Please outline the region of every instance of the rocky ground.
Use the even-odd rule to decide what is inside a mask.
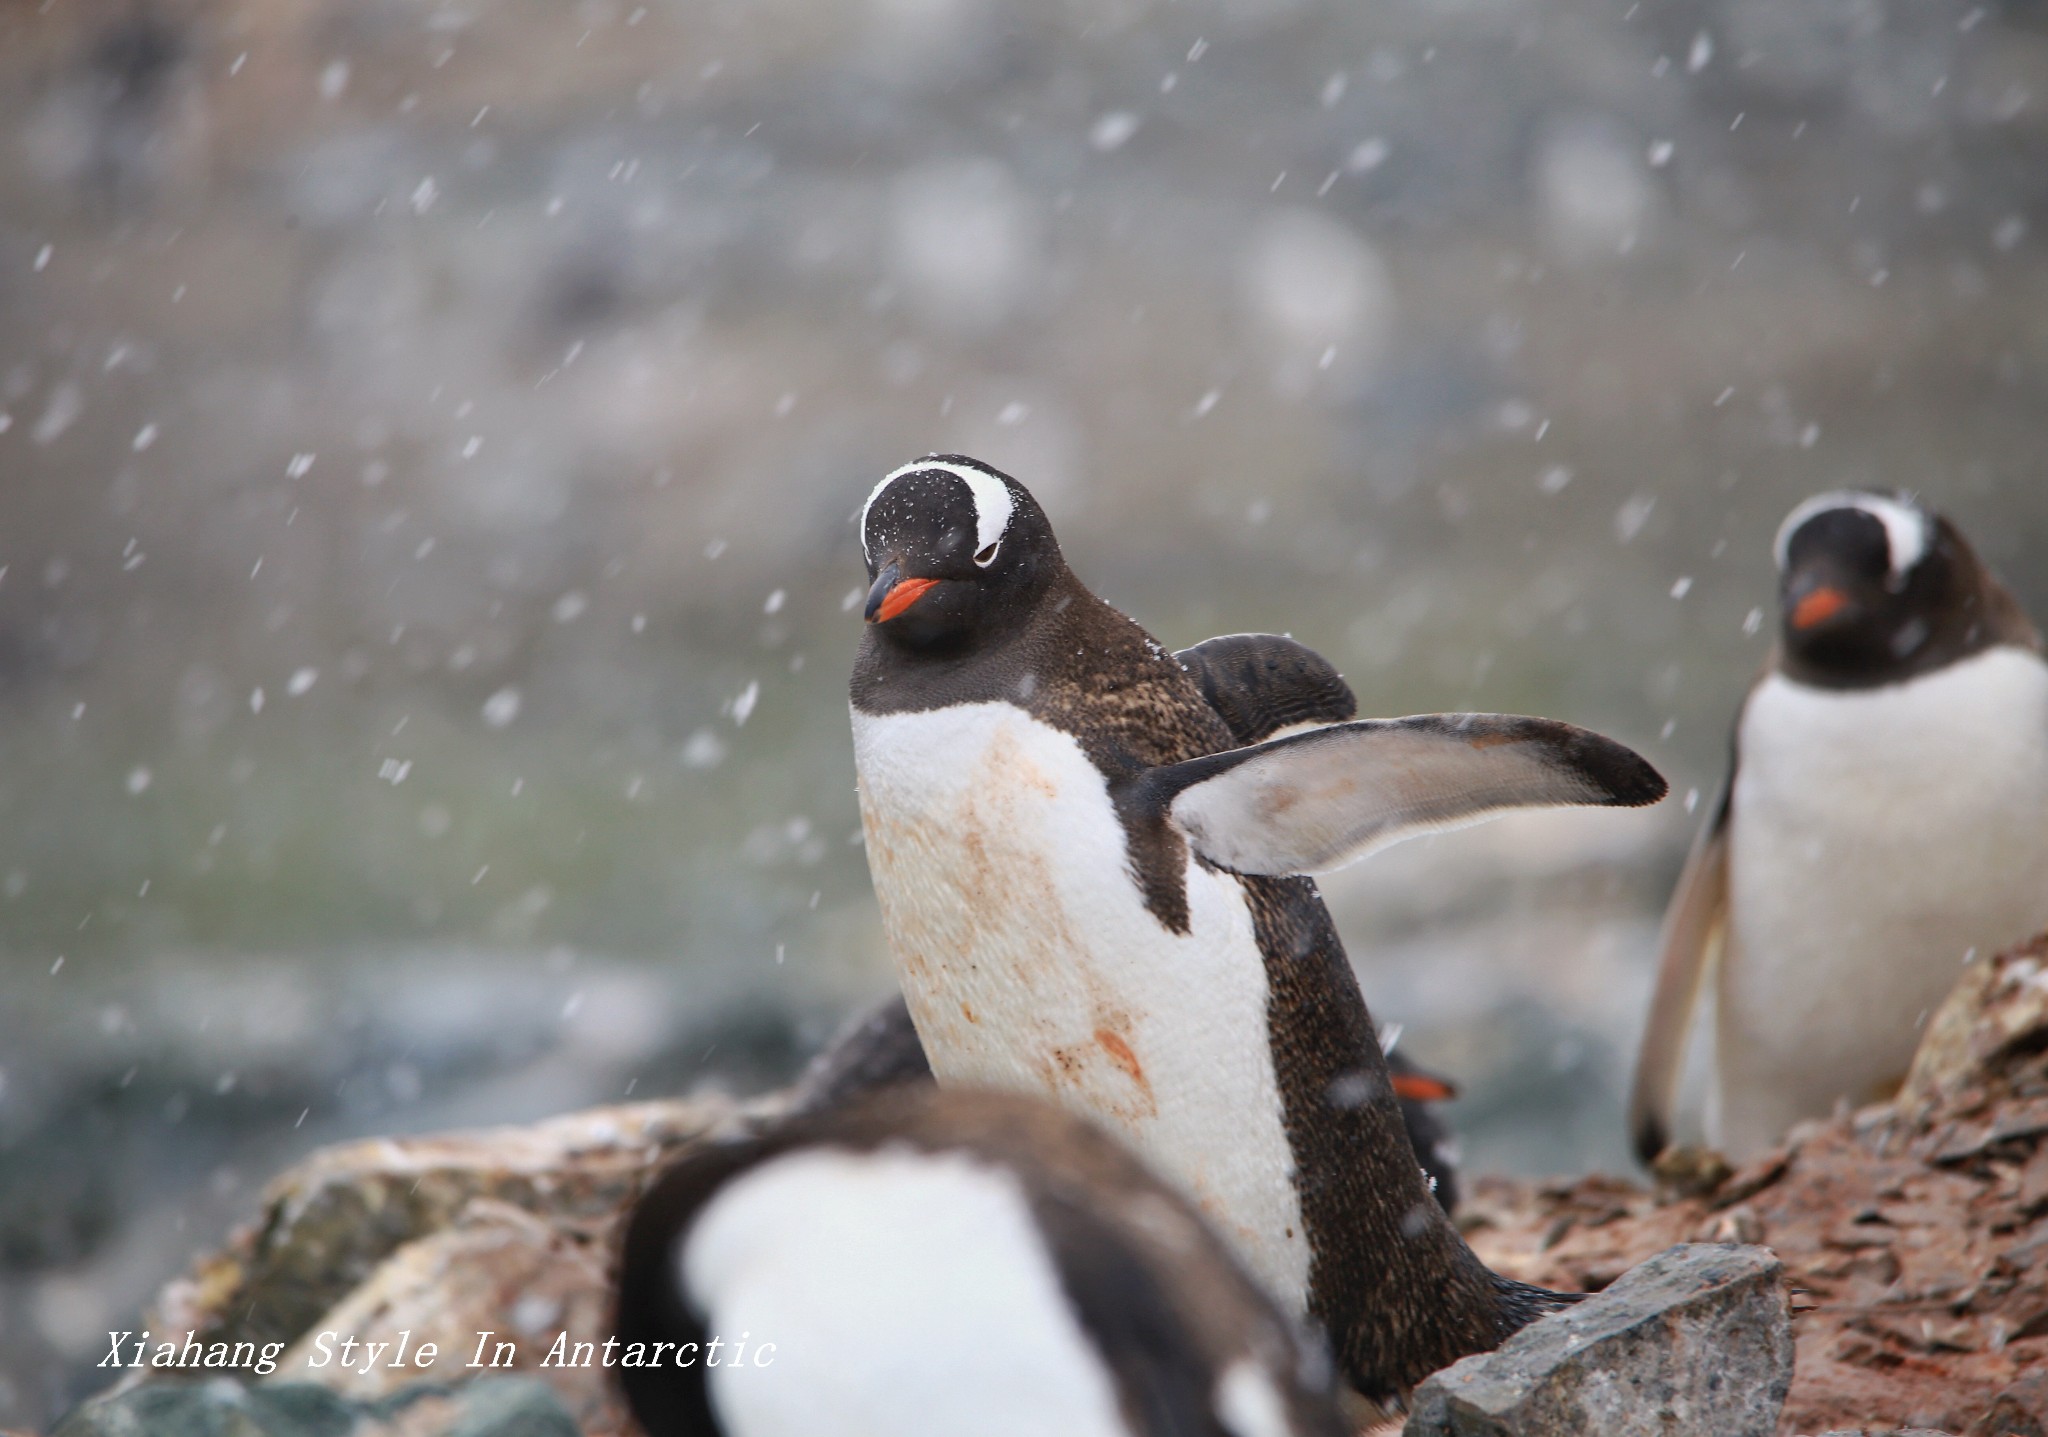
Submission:
[[[1796,1362],[1777,1429],[1785,1434],[1921,1428],[1976,1437],[2048,1433],[2048,939],[2048,935],[2026,948],[1971,967],[1935,1019],[1897,1101],[1801,1127],[1778,1149],[1735,1172],[1711,1153],[1678,1154],[1662,1166],[1654,1190],[1605,1175],[1550,1182],[1479,1178],[1460,1216],[1478,1251],[1503,1271],[1565,1289],[1604,1290],[1633,1266],[1680,1243],[1763,1245],[1775,1254],[1789,1288]],[[58,1426],[58,1437],[195,1432],[500,1437],[633,1432],[598,1367],[547,1360],[603,1339],[608,1248],[618,1212],[662,1158],[690,1140],[769,1117],[775,1104],[681,1100],[593,1110],[527,1129],[350,1144],[321,1153],[273,1183],[259,1220],[164,1291],[149,1331],[276,1353],[275,1372],[251,1389],[224,1381],[178,1385],[139,1370]],[[1669,1361],[1684,1341],[1640,1342],[1619,1358],[1568,1337],[1546,1367]],[[1505,1350],[1479,1379],[1512,1379],[1523,1353]],[[1531,1433],[1567,1430],[1526,1414],[1495,1430]],[[1638,1276],[1614,1295],[1656,1285]]]
[[[1599,1288],[1669,1244],[1694,1240],[1765,1244],[1785,1262],[1794,1294],[1797,1365],[1779,1430],[1800,1433],[1870,1426],[1995,1434],[2048,1428],[2048,1239],[2048,938],[1995,962],[1973,966],[1931,1024],[1909,1082],[1897,1102],[1801,1127],[1781,1147],[1733,1174],[1708,1155],[1666,1165],[1656,1192],[1601,1175],[1550,1184],[1479,1179],[1461,1217],[1476,1247],[1493,1264],[1520,1277],[1560,1287]]]

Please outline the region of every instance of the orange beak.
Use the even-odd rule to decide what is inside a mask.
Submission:
[[[1449,1083],[1441,1079],[1417,1073],[1397,1073],[1393,1075],[1393,1089],[1399,1098],[1414,1101],[1443,1101],[1457,1097],[1457,1090]]]
[[[897,580],[883,591],[878,604],[872,603],[867,616],[870,622],[887,622],[902,614],[939,581],[931,578],[908,578]]]
[[[1794,606],[1791,616],[1791,625],[1796,630],[1805,631],[1825,622],[1847,608],[1850,600],[1840,590],[1830,586],[1823,586],[1800,598]]]
[[[927,578],[911,578],[899,581],[886,594],[876,614],[876,621],[885,622],[898,616],[910,608],[926,591],[935,586],[938,580]]]

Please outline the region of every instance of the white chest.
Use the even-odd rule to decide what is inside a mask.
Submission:
[[[1100,776],[1073,739],[1005,703],[981,703],[919,713],[852,718],[868,855],[885,926],[912,1015],[940,1081],[1038,1093],[1095,1119],[1123,1138],[1210,1217],[1277,1298],[1298,1311],[1305,1301],[1308,1255],[1269,1044],[1266,976],[1237,879],[1188,864],[1189,933],[1173,934],[1146,908],[1129,870],[1124,833]]]
[[[1787,1090],[1809,1085],[1822,1113],[1839,1094],[1861,1102],[1868,1087],[1898,1076],[1910,1060],[1922,1015],[1947,992],[1968,949],[1985,951],[2022,939],[2048,922],[2048,666],[2024,651],[2000,648],[1901,686],[1853,692],[1815,690],[1774,675],[1758,688],[1744,712],[1730,835],[1731,943],[1720,981],[1722,1064],[1737,1061],[1761,1084]]]

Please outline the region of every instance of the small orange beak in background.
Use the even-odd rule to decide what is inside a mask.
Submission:
[[[876,622],[886,622],[900,615],[913,605],[926,592],[940,581],[929,578],[910,578],[901,580],[890,589],[871,621]]]
[[[1793,629],[1802,631],[1812,628],[1830,619],[1848,606],[1849,600],[1839,589],[1824,586],[1802,597],[1795,605],[1791,617]]]
[[[1416,1073],[1398,1073],[1393,1075],[1393,1087],[1398,1098],[1414,1101],[1442,1101],[1455,1098],[1458,1092],[1451,1084],[1441,1079]]]

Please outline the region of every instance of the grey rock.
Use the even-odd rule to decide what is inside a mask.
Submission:
[[[732,1101],[711,1096],[595,1108],[523,1127],[361,1141],[322,1149],[269,1183],[260,1219],[163,1290],[150,1325],[160,1331],[196,1330],[199,1341],[296,1342],[408,1243],[452,1228],[471,1205],[482,1200],[568,1226],[611,1223],[664,1153],[719,1126],[743,1120]]]
[[[342,1397],[325,1389],[302,1384],[249,1387],[231,1379],[215,1378],[202,1381],[147,1385],[97,1398],[76,1410],[55,1428],[51,1437],[350,1437],[356,1426],[356,1409]]]
[[[524,1378],[478,1381],[464,1389],[464,1399],[457,1420],[446,1429],[446,1437],[579,1437],[579,1428],[546,1382]]]
[[[1771,1437],[1792,1381],[1793,1343],[1781,1262],[1764,1247],[1686,1243],[1668,1249],[1631,1269],[1604,1292],[1531,1324],[1494,1352],[1474,1355],[1429,1378],[1416,1390],[1405,1437],[1563,1437],[1592,1432],[1708,1437]]]
[[[1989,1408],[1968,1430],[1967,1437],[2048,1437],[2048,1372],[2035,1372],[2019,1379],[2001,1392]]]
[[[247,1384],[225,1377],[201,1381],[149,1384],[96,1397],[72,1413],[52,1431],[51,1437],[577,1437],[580,1429],[546,1384],[534,1379],[483,1378],[461,1385],[417,1384],[374,1402],[355,1402],[320,1386],[294,1382]]]

